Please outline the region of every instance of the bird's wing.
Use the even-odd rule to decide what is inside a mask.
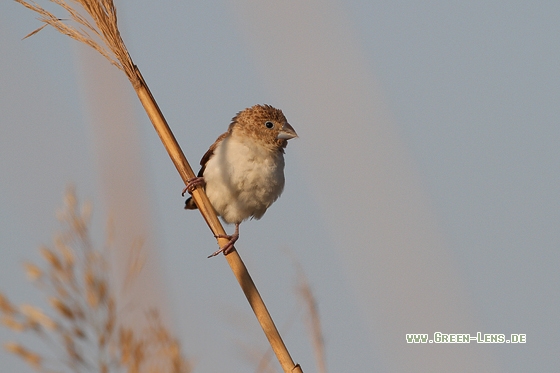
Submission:
[[[206,153],[205,153],[200,162],[201,168],[197,176],[199,177],[203,177],[204,172],[206,165],[208,161],[213,155],[215,150],[218,145],[223,139],[229,135],[229,131],[218,137],[216,141],[212,144]],[[198,209],[192,197],[189,197],[185,202],[185,209]]]
[[[203,177],[203,176],[207,161],[213,156],[215,148],[217,147],[220,142],[230,134],[229,132],[225,132],[217,138],[217,139],[210,147],[206,153],[205,153],[200,162],[201,168],[197,176],[199,177]]]

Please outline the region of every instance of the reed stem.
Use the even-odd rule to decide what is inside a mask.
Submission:
[[[294,363],[270,315],[266,306],[238,252],[235,249],[225,256],[229,264],[268,340],[281,365],[284,372],[303,373],[300,366]],[[177,170],[186,185],[188,180],[193,179],[195,175],[144,80],[139,70],[135,68],[139,84],[135,88],[137,95]],[[217,240],[220,247],[228,243],[228,239],[223,237],[226,233],[202,187],[198,186],[192,194],[201,213],[214,235],[219,237]]]

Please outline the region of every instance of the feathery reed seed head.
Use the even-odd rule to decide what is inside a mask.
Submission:
[[[147,312],[146,317],[148,324],[145,330],[137,331],[123,326],[122,312],[117,312],[119,306],[114,295],[117,291],[108,271],[108,252],[95,249],[88,234],[88,222],[83,220],[76,197],[70,194],[65,200],[66,204],[61,214],[64,231],[56,236],[54,250],[42,245],[38,251],[45,260],[46,269],[27,262],[24,267],[31,281],[46,293],[48,302],[53,311],[53,317],[49,316],[38,307],[28,304],[16,307],[0,292],[0,323],[13,331],[30,332],[44,341],[48,341],[49,347],[54,348],[59,356],[54,362],[67,368],[53,369],[42,366],[54,360],[36,353],[17,343],[9,343],[5,345],[6,350],[18,356],[33,367],[43,372],[62,371],[80,371],[84,368],[89,371],[109,372],[109,368],[129,372],[169,372],[190,373],[190,366],[180,353],[180,345],[162,324],[156,311]]]

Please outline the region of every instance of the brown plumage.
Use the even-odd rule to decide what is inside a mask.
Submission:
[[[207,195],[218,215],[227,223],[236,225],[236,232],[230,237],[230,242],[211,256],[216,255],[220,252],[228,253],[238,238],[239,224],[249,218],[260,219],[269,207],[281,195],[284,185],[284,150],[288,140],[297,136],[296,132],[287,121],[281,110],[268,105],[256,105],[238,113],[232,120],[227,132],[219,136],[202,158],[200,171],[197,178],[190,180],[185,190],[192,190],[195,186],[204,184]],[[195,209],[196,205],[190,197],[185,204],[185,209]]]

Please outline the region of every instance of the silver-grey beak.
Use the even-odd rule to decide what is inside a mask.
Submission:
[[[282,127],[277,137],[279,139],[283,139],[287,140],[298,137],[298,135],[290,124],[286,122]]]

